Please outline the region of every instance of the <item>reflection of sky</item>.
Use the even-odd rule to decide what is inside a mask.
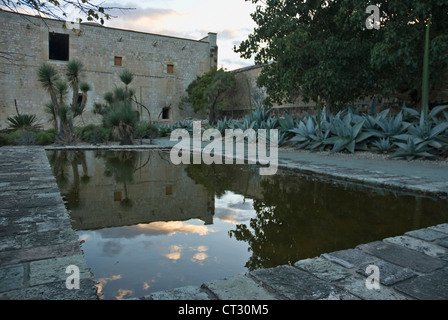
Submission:
[[[238,195],[231,192],[227,192],[220,198],[215,198],[215,217],[222,221],[227,222],[234,224],[239,224],[246,223],[248,224],[251,218],[255,217],[256,213],[253,207],[253,199],[245,199],[242,195]]]
[[[119,299],[145,295],[151,292],[189,285],[199,285],[207,281],[219,279],[247,271],[244,267],[250,256],[246,243],[237,241],[229,237],[228,232],[235,229],[235,224],[248,223],[255,214],[252,200],[236,194],[229,192],[220,197],[215,199],[215,213],[213,225],[204,225],[203,221],[195,219],[184,221],[155,222],[147,224],[78,232],[81,240],[85,240],[83,247],[87,262],[99,283],[98,287],[106,299]]]

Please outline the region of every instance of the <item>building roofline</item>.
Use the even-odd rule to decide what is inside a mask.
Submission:
[[[208,41],[204,41],[208,36],[198,40],[187,38],[172,36],[140,31],[111,27],[102,25],[98,23],[86,22],[82,22],[81,25],[89,27],[97,27],[112,30],[127,32],[139,34],[150,35],[154,36],[174,39],[181,40],[197,42],[205,43],[209,43]],[[0,12],[3,12],[11,14],[15,14],[21,16],[25,16],[28,18],[33,18],[41,20],[47,20],[57,22],[72,22],[65,20],[45,17],[41,16],[22,13],[6,10],[0,8]]]
[[[248,71],[253,69],[262,68],[268,64],[254,64],[256,65],[252,65],[248,66],[233,70],[229,71],[235,73]]]

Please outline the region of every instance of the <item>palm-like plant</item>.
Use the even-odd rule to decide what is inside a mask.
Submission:
[[[40,128],[40,125],[36,124],[37,119],[36,115],[24,114],[19,114],[17,115],[12,117],[8,117],[7,120],[9,124],[10,128],[15,130],[19,129],[36,128],[36,129]]]
[[[103,116],[103,123],[105,127],[112,129],[112,132],[115,139],[119,140],[122,145],[132,144],[132,140],[134,129],[138,119],[138,113],[132,109],[131,98],[134,93],[134,90],[127,88],[133,79],[133,74],[125,70],[120,75],[121,81],[125,84],[125,88],[117,88],[112,92],[105,93],[103,97],[107,104],[103,104],[95,103],[95,111]]]
[[[47,64],[43,64],[38,70],[38,79],[42,86],[50,95],[51,100],[53,105],[56,124],[55,126],[57,129],[58,134],[62,134],[62,126],[60,114],[60,104],[58,98],[57,91],[57,87],[56,85],[60,79],[55,68]]]
[[[78,106],[79,92],[79,86],[81,74],[83,67],[82,62],[76,60],[72,60],[67,63],[66,70],[66,77],[73,91],[71,109],[70,107],[69,124],[70,132],[74,131],[73,130],[73,121],[74,115]]]

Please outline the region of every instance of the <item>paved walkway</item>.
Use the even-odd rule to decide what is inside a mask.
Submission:
[[[217,299],[227,300],[290,299],[379,299],[383,300],[402,299],[448,299],[448,223],[421,230],[411,231],[401,236],[361,245],[353,249],[325,254],[321,256],[274,268],[259,270],[230,278],[208,282],[199,287],[186,287],[152,294],[141,299],[167,300],[188,299],[200,300]],[[40,147],[1,147],[0,155],[0,298],[20,300],[25,299],[97,299],[92,278],[84,259],[77,237],[70,224],[70,219],[56,184],[44,149]],[[447,167],[437,167],[405,162],[392,162],[401,170],[392,170],[389,162],[372,160],[349,159],[299,152],[281,152],[280,164],[289,168],[338,177],[344,179],[433,194],[444,199],[448,193]],[[81,281],[81,290],[67,290],[66,279],[70,276],[66,269],[70,264],[80,267]],[[366,280],[379,273],[380,289],[370,289]],[[162,140],[159,145],[166,146],[166,140]]]
[[[38,300],[55,299],[68,300],[83,299],[97,299],[95,287],[81,250],[77,235],[72,229],[70,219],[59,191],[44,149],[40,147],[1,147],[0,153],[0,299],[22,300],[29,299]],[[73,265],[78,266],[80,273],[80,290],[67,290],[66,281],[69,276],[74,275],[72,272],[66,273],[67,267]]]

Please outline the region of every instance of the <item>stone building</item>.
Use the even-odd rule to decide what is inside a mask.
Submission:
[[[135,91],[137,100],[148,108],[150,115],[145,109],[136,107],[141,113],[141,120],[162,121],[174,122],[187,117],[197,117],[190,106],[181,102],[186,95],[186,89],[192,81],[217,65],[217,34],[209,33],[204,39],[196,40],[104,27],[98,24],[86,23],[80,24],[8,12],[0,9],[0,25],[2,31],[0,35],[0,130],[7,127],[6,118],[16,114],[16,104],[20,113],[35,114],[40,122],[47,128],[51,127],[50,117],[45,112],[44,105],[50,101],[50,97],[42,88],[38,81],[37,70],[44,63],[54,66],[63,78],[65,66],[69,60],[77,59],[84,64],[83,80],[90,84],[91,90],[88,95],[88,103],[82,118],[78,117],[75,124],[99,123],[101,118],[93,113],[94,102],[104,102],[102,98],[105,92],[111,91],[118,86],[122,86],[118,76],[123,69],[129,69],[135,76],[131,86]]]
[[[266,96],[266,89],[257,86],[257,80],[262,70],[263,65],[254,65],[230,71],[235,74],[236,85],[229,96],[230,101],[228,109],[222,110],[222,115],[223,115],[229,118],[238,118],[242,117],[258,107],[261,107]],[[272,106],[272,115],[283,116],[285,112],[286,112],[295,116],[301,116],[308,112],[312,113],[316,106],[315,102],[304,102],[300,96],[292,103],[284,103],[280,105],[276,104]]]

